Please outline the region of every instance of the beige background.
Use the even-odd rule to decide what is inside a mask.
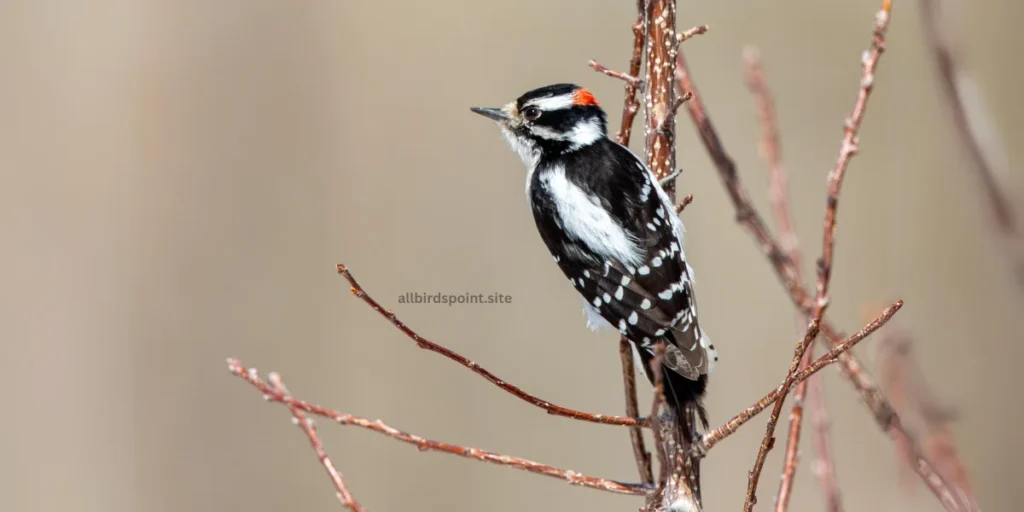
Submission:
[[[350,295],[333,264],[346,262],[371,292],[390,308],[404,291],[507,293],[514,303],[500,306],[403,306],[396,309],[411,326],[546,399],[587,410],[616,413],[622,406],[615,336],[585,331],[579,303],[537,238],[523,195],[524,170],[490,124],[468,112],[469,105],[498,105],[533,87],[567,80],[588,86],[619,120],[621,85],[586,68],[589,57],[621,70],[629,56],[634,1],[396,2],[238,0],[213,2],[151,1],[7,1],[0,6],[0,225],[3,233],[0,339],[6,400],[0,432],[0,510],[16,511],[336,510],[334,492],[286,412],[227,374],[223,358],[232,355],[263,370],[279,370],[297,395],[429,436],[528,457],[602,476],[635,479],[626,431],[550,417],[503,394],[450,362],[421,351]],[[921,364],[937,391],[961,413],[956,433],[983,506],[989,511],[1016,510],[1024,497],[1019,379],[1023,301],[993,241],[968,161],[950,126],[923,46],[915,2],[896,2],[890,45],[842,200],[832,318],[845,329],[856,329],[863,308],[878,301],[907,300],[898,322],[917,338]],[[680,27],[709,22],[713,32],[685,45],[700,88],[758,206],[766,208],[766,168],[756,154],[757,125],[738,59],[744,43],[759,43],[778,102],[799,227],[810,263],[818,252],[826,172],[835,159],[844,116],[851,108],[877,2],[682,2]],[[697,196],[685,215],[702,317],[723,355],[707,402],[717,424],[778,383],[796,337],[791,306],[758,250],[739,228],[709,161],[686,120],[679,131],[680,190]],[[324,440],[357,495],[370,510],[635,510],[640,503],[508,469],[415,450],[367,432],[324,425]],[[905,493],[891,443],[876,429],[849,386],[830,369],[826,381],[839,475],[849,510],[938,510],[937,504],[914,481]],[[989,0],[961,14],[967,49],[1014,162],[1024,133],[1024,75],[1019,70],[1021,3]],[[761,418],[716,449],[704,468],[707,510],[737,510],[764,423]],[[807,466],[799,473],[793,510],[821,510],[820,492]],[[765,505],[776,491],[780,448],[769,459],[761,493]],[[1013,176],[1014,196],[1024,198],[1024,182]]]

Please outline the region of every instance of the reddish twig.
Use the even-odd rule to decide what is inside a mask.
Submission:
[[[761,134],[759,152],[769,166],[769,197],[778,227],[780,247],[790,259],[796,279],[801,283],[798,242],[790,208],[788,174],[782,161],[781,146],[776,111],[773,96],[766,82],[759,52],[756,47],[749,47],[744,50],[747,84],[756,101]]]
[[[737,174],[734,162],[728,155],[708,115],[707,110],[687,68],[681,51],[676,70],[680,88],[694,93],[694,98],[685,104],[737,212],[737,220],[743,228],[749,232],[768,259],[792,301],[805,314],[811,314],[815,306],[814,300],[795,277],[792,264],[767,229],[761,217],[753,206]],[[866,373],[861,362],[852,353],[843,353],[839,356],[843,374],[853,385],[872,414],[880,429],[896,441],[907,436],[898,416],[870,376]],[[915,469],[924,482],[951,511],[956,509],[953,501],[954,508],[949,508],[951,493],[948,487],[936,474],[928,461],[916,455]],[[828,322],[822,322],[821,330],[830,346],[834,347],[843,340],[844,335]]]
[[[610,425],[631,426],[644,426],[646,421],[642,418],[626,417],[589,413],[566,408],[538,398],[503,380],[476,363],[453,351],[424,338],[400,321],[392,311],[386,310],[363,289],[343,264],[338,264],[337,271],[350,283],[352,293],[366,303],[379,314],[387,319],[398,329],[416,343],[418,347],[441,355],[471,370],[508,393],[553,415],[571,418],[577,420]]]
[[[656,451],[661,472],[657,494],[662,494],[669,475],[667,473],[671,467],[669,463],[665,449],[665,439],[659,411],[663,402],[664,385],[662,373],[660,370],[666,348],[659,344],[655,349],[655,354],[651,361],[651,366],[654,370],[653,395],[649,416],[652,422],[652,431],[654,436]]]
[[[677,214],[682,212],[693,200],[694,198],[693,194],[689,194],[683,198],[683,199],[675,208]]]
[[[676,34],[677,43],[681,43],[697,35],[701,35],[706,33],[709,29],[709,25],[703,24],[705,25],[696,26],[682,32]]]
[[[956,17],[948,11],[954,7],[946,0],[919,0],[924,32],[939,72],[940,82],[952,115],[955,127],[968,152],[983,187],[993,222],[1014,268],[1019,285],[1024,287],[1024,236],[1012,200],[1007,194],[1007,180],[1010,170],[1006,149],[999,136],[989,108],[973,74],[958,62],[959,49],[954,38],[959,28],[954,21]]]
[[[807,349],[817,336],[820,328],[820,315],[812,318],[803,339],[798,342],[795,350],[795,354],[786,378],[779,388],[778,396],[768,421],[765,434],[758,452],[753,469],[748,473],[748,485],[744,508],[746,512],[751,512],[757,501],[756,496],[756,491],[760,475],[768,453],[774,445],[774,432],[784,404],[785,399],[798,374],[798,367]]]
[[[830,435],[830,425],[825,402],[821,375],[808,380],[810,387],[807,394],[810,398],[812,422],[812,436],[815,446],[816,459],[812,466],[812,472],[817,476],[825,498],[827,512],[843,512],[840,488],[836,477],[834,459],[831,454]]]
[[[749,47],[744,50],[747,83],[756,101],[761,133],[759,152],[768,164],[770,179],[769,197],[779,233],[780,245],[792,264],[794,279],[802,283],[802,260],[790,206],[788,176],[782,161],[780,139],[774,98],[766,82],[759,52],[755,47]],[[775,502],[775,512],[787,511],[799,460],[799,442],[801,435],[805,401],[809,386],[812,382],[819,384],[820,376],[798,383],[793,392],[794,397],[786,443],[783,472]],[[831,469],[832,465],[828,450],[828,438],[818,438],[828,433],[818,430],[814,434],[820,462]],[[836,486],[836,482],[830,480],[832,471],[821,471],[821,482],[829,496],[839,496],[830,494],[829,488]],[[813,348],[809,348],[800,363],[800,370],[804,369],[813,360]],[[815,399],[820,402],[819,407],[812,410],[814,414],[824,414],[824,397],[819,394]],[[839,501],[830,499],[830,510],[841,508]],[[800,314],[801,323],[808,321],[806,315]]]
[[[644,80],[634,75],[628,74],[610,69],[600,64],[594,60],[589,60],[588,65],[596,71],[600,72],[608,76],[622,80],[635,87],[639,88],[643,86]]]
[[[364,507],[356,500],[348,489],[341,474],[337,470],[324,448],[312,419],[307,417],[303,410],[291,404],[289,407],[293,416],[293,422],[300,427],[307,436],[321,464],[325,469],[335,488],[337,496],[342,505],[354,512],[365,512]],[[283,396],[290,397],[289,392],[278,374],[273,372],[268,375],[268,380],[272,389]],[[240,365],[237,370],[230,365],[238,361],[229,360],[229,369],[238,376],[241,369]]]
[[[833,265],[838,199],[844,176],[850,161],[857,151],[857,136],[873,86],[878,62],[885,49],[885,35],[890,19],[891,0],[884,0],[881,10],[877,13],[871,48],[863,56],[863,73],[857,98],[852,114],[845,124],[845,131],[836,165],[829,175],[827,205],[825,214],[822,255],[818,265],[818,279],[815,302],[807,335],[795,351],[788,377],[780,389],[780,396],[774,407],[767,426],[765,436],[749,478],[745,511],[751,512],[756,502],[756,491],[758,480],[768,452],[774,444],[774,430],[785,399],[804,354],[817,335],[829,297],[829,287]]]
[[[339,412],[304,402],[275,389],[264,381],[253,368],[248,370],[236,359],[228,359],[228,366],[231,373],[243,379],[261,391],[266,399],[287,405],[291,408],[331,419],[342,425],[350,425],[360,427],[412,445],[422,450],[443,452],[467,458],[520,469],[533,473],[564,480],[570,484],[622,494],[645,496],[650,493],[651,488],[643,484],[626,483],[584,475],[571,470],[562,469],[516,457],[489,452],[475,448],[455,445],[426,439],[419,436],[401,431],[378,420],[372,420]]]
[[[801,437],[804,414],[804,405],[807,395],[808,387],[812,380],[819,380],[820,378],[808,379],[796,385],[793,391],[793,403],[789,418],[789,427],[787,433],[783,469],[779,489],[776,494],[775,505],[776,512],[783,512],[787,510],[799,462],[799,442]],[[806,368],[813,358],[813,345],[806,350],[800,362],[800,369]]]
[[[674,131],[674,125],[678,109],[687,101],[692,98],[692,93],[688,92],[684,92],[679,94],[672,105],[668,115],[662,119],[661,123],[656,130],[660,131],[664,131],[670,126],[672,126]],[[661,179],[664,180],[665,176]]]
[[[881,315],[852,336],[836,344],[827,352],[818,358],[805,369],[797,373],[793,381],[798,383],[807,379],[827,366],[841,360],[842,355],[870,334],[886,323],[903,305],[903,301],[898,301],[883,311]],[[776,402],[781,394],[780,389],[776,389],[756,402],[721,426],[705,434],[695,448],[701,455],[705,455],[714,446],[734,433],[740,427],[769,406]]]
[[[857,97],[852,113],[844,124],[844,134],[836,164],[829,175],[827,204],[824,222],[823,246],[821,259],[818,264],[817,304],[815,314],[817,318],[821,319],[821,311],[827,298],[833,264],[837,209],[839,192],[850,161],[858,151],[858,131],[862,123],[868,100],[873,89],[875,74],[880,58],[886,47],[885,35],[888,28],[891,15],[891,0],[883,0],[881,9],[877,12],[872,42],[868,51],[864,53],[862,60],[863,72]]]
[[[946,480],[955,486],[962,501],[969,510],[979,510],[965,465],[959,456],[956,444],[950,426],[956,417],[956,413],[940,401],[932,391],[916,362],[913,353],[913,342],[907,333],[889,325],[877,348],[880,384],[892,398],[894,406],[904,418],[913,419],[920,427],[914,438],[920,438],[924,453],[934,462],[936,469]],[[908,468],[913,466],[913,459],[907,459]],[[903,447],[904,455],[908,453],[907,447]]]
[[[626,414],[631,417],[639,417],[639,409],[635,374],[631,342],[623,337],[620,341],[620,359],[622,367],[625,399],[626,403]],[[624,87],[624,100],[621,124],[616,139],[619,144],[628,147],[636,114],[640,111],[637,96],[640,84],[626,80]],[[638,426],[632,426],[630,430],[631,445],[641,481],[652,486],[654,482],[651,455],[645,444],[642,429]],[[632,26],[633,36],[633,46],[629,66],[629,76],[638,77],[641,69],[644,43],[647,39],[644,27],[644,17],[643,0],[638,0],[637,9],[637,18]]]
[[[798,297],[801,303],[808,298],[800,283],[793,274],[792,265],[778,244],[772,237],[765,223],[755,209],[739,179],[734,162],[728,155],[709,116],[699,92],[694,85],[682,52],[680,50],[676,70],[676,77],[681,91],[690,92],[693,96],[685,105],[713,162],[737,212],[737,220],[743,228],[753,236],[762,250],[769,259],[783,284],[793,297]]]
[[[639,417],[639,408],[637,394],[633,352],[631,343],[626,337],[620,338],[619,350],[622,367],[626,405],[626,414],[631,417]],[[653,485],[654,481],[651,457],[645,445],[642,427],[633,425],[630,429],[630,436],[640,478],[643,483]]]
[[[630,141],[633,123],[639,110],[639,101],[637,100],[638,84],[630,81],[626,81],[625,88],[625,96],[621,124],[615,140],[620,144],[628,147]],[[638,18],[632,26],[634,37],[633,48],[629,65],[629,76],[638,77],[640,72],[646,35],[644,28],[644,17],[643,0],[638,5]]]

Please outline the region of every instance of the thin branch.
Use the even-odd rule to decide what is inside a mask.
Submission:
[[[342,476],[337,470],[324,448],[316,429],[314,421],[305,414],[301,408],[291,405],[289,407],[293,416],[293,422],[300,427],[307,436],[321,464],[325,469],[335,488],[337,497],[343,506],[354,512],[364,512],[365,508],[355,499],[347,487]],[[273,372],[268,375],[268,380],[272,389],[283,396],[290,397],[289,392],[278,374]],[[229,367],[233,363],[229,359]],[[230,370],[235,373],[234,369]]]
[[[805,369],[798,372],[793,380],[798,383],[805,380],[827,366],[840,360],[845,353],[862,340],[887,322],[903,305],[903,301],[898,301],[883,311],[881,315],[852,336],[836,344],[826,353],[818,358]],[[743,425],[755,416],[777,401],[780,394],[780,389],[776,389],[756,402],[721,426],[705,434],[696,448],[701,455],[705,455],[714,446],[734,433]]]
[[[757,211],[753,206],[737,174],[734,162],[728,155],[711,121],[698,91],[693,84],[692,77],[681,51],[678,56],[677,77],[681,90],[693,92],[694,98],[685,104],[737,212],[737,222],[751,234],[769,261],[794,304],[805,314],[811,314],[816,304],[809,293],[794,276],[792,264],[771,235]],[[839,356],[844,376],[851,381],[882,431],[887,433],[895,442],[908,437],[898,416],[872,379],[865,371],[861,362],[852,353],[843,353]],[[951,493],[947,484],[937,477],[930,463],[914,451],[916,459],[915,469],[921,478],[949,510],[957,510],[955,501],[950,501]],[[821,323],[821,330],[830,346],[834,347],[844,338],[843,334],[826,321]]]
[[[630,341],[623,337],[620,341],[619,353],[622,367],[626,408],[626,414],[631,417],[639,417],[639,411],[633,355]],[[639,110],[639,102],[636,96],[640,86],[634,82],[626,81],[625,85],[623,110],[620,128],[616,136],[617,142],[628,148],[635,117]],[[654,479],[650,452],[646,448],[642,430],[639,426],[632,426],[630,430],[631,443],[640,478],[643,483],[653,485]],[[638,77],[641,67],[646,33],[644,29],[645,12],[643,0],[637,0],[637,17],[632,26],[634,39],[632,52],[629,64],[629,76]],[[649,497],[648,501],[653,502],[654,497]]]
[[[692,98],[692,93],[688,92],[682,92],[674,101],[668,115],[663,118],[657,129],[659,131],[665,131],[668,126],[674,126],[674,124],[678,110],[685,102]],[[662,178],[662,182],[668,179],[674,179],[673,175],[677,177],[681,170],[682,169],[678,169],[671,175]]]
[[[637,394],[633,352],[631,343],[626,337],[620,338],[619,350],[622,367],[626,405],[626,414],[631,417],[639,417],[639,408]],[[630,431],[630,436],[639,474],[642,482],[653,486],[654,481],[651,456],[646,447],[643,436],[642,426],[631,426]]]
[[[746,512],[751,512],[757,501],[756,496],[756,491],[760,476],[768,453],[774,445],[774,432],[784,404],[785,399],[797,376],[799,365],[807,349],[817,336],[820,328],[820,317],[816,317],[811,320],[803,339],[798,342],[790,369],[785,380],[779,388],[778,396],[768,421],[765,434],[763,439],[752,470],[748,475],[748,486],[744,508]]]
[[[665,449],[665,440],[659,411],[663,403],[664,385],[662,372],[660,370],[665,351],[664,345],[660,344],[655,348],[655,354],[651,361],[651,366],[654,370],[653,396],[649,416],[652,420],[652,430],[654,437],[657,456],[662,474],[659,480],[659,486],[656,494],[662,494],[669,475],[665,473],[672,467],[669,463]]]
[[[418,347],[441,355],[471,370],[508,393],[528,403],[545,410],[550,414],[595,423],[624,426],[644,426],[646,421],[642,418],[626,417],[589,413],[566,408],[536,397],[501,379],[476,363],[453,351],[430,341],[421,336],[406,325],[390,310],[386,310],[363,289],[343,264],[338,264],[337,271],[350,283],[352,293],[366,303],[379,314],[387,319],[398,329],[416,343]]]
[[[697,26],[677,34],[676,35],[676,39],[677,43],[682,43],[689,39],[698,35],[704,34],[709,30],[709,26],[706,24]]]
[[[769,169],[769,196],[774,216],[779,232],[780,245],[792,263],[795,280],[802,283],[802,259],[791,211],[787,170],[782,161],[781,143],[774,99],[766,81],[759,51],[754,47],[749,47],[744,50],[747,84],[756,101],[761,133],[759,152],[766,161]],[[815,382],[820,390],[820,376],[797,384],[795,388],[786,443],[783,471],[775,501],[775,512],[783,512],[787,510],[799,462],[799,443],[804,415],[804,404],[808,391],[808,386]],[[821,472],[821,482],[829,498],[830,510],[837,510],[842,507],[837,498],[838,494],[829,492],[836,484],[832,479],[832,462],[829,454],[827,437],[821,438],[828,431],[817,430],[814,434],[820,462],[830,470]],[[801,370],[807,367],[813,359],[813,347],[806,351],[800,365]],[[812,410],[812,414],[824,414],[824,397],[819,394],[816,398],[820,406]],[[799,314],[801,324],[807,321],[806,315]]]
[[[682,201],[674,208],[677,214],[681,213],[693,200],[694,198],[693,194],[689,194],[684,197]]]
[[[604,66],[593,60],[589,60],[588,65],[596,71],[600,72],[608,76],[622,80],[635,87],[639,88],[643,86],[644,80],[636,76],[613,70]]]
[[[812,471],[817,476],[825,498],[827,512],[842,512],[843,508],[840,488],[836,476],[834,460],[831,454],[830,433],[830,422],[825,404],[824,394],[821,375],[805,381],[811,383],[807,394],[810,398],[812,423],[812,436],[815,446],[816,459],[812,465]]]
[[[627,81],[625,85],[625,95],[621,125],[616,137],[617,143],[628,147],[630,141],[633,123],[639,110],[639,100],[637,99],[638,85]],[[629,75],[638,77],[640,72],[646,35],[644,28],[645,14],[643,0],[638,3],[638,17],[632,27],[634,37],[633,48],[629,66]]]
[[[908,333],[898,330],[893,326],[888,326],[876,348],[880,384],[892,398],[893,403],[903,417],[915,419],[915,424],[922,426],[918,434],[924,452],[934,462],[936,469],[946,480],[955,486],[959,496],[969,510],[977,510],[978,506],[966,467],[959,454],[950,426],[956,418],[956,413],[935,395],[917,364],[913,352],[913,341]],[[913,459],[908,459],[908,468],[913,466]]]
[[[761,134],[758,152],[768,165],[769,173],[769,197],[779,232],[779,241],[782,250],[789,258],[793,265],[793,272],[798,282],[802,282],[799,247],[791,211],[789,196],[789,180],[787,171],[782,160],[781,144],[774,98],[765,80],[760,54],[756,47],[747,47],[744,51],[747,84],[756,101]]]
[[[924,32],[939,72],[940,82],[950,108],[956,130],[967,149],[983,187],[992,219],[1015,271],[1019,286],[1024,287],[1024,237],[1013,201],[1006,193],[1010,168],[1006,149],[1000,138],[989,108],[973,74],[958,62],[959,49],[954,38],[958,29],[950,2],[941,0],[919,0]]]
[[[676,77],[681,91],[688,92],[694,96],[685,105],[712,160],[737,212],[737,220],[744,229],[754,237],[762,251],[769,259],[783,284],[792,296],[799,297],[801,304],[808,296],[794,275],[791,263],[779,245],[772,237],[765,223],[755,209],[737,174],[735,164],[726,151],[709,116],[700,94],[693,82],[682,52],[680,50],[676,70]]]
[[[880,58],[886,47],[885,35],[891,18],[891,0],[883,0],[882,8],[877,12],[871,47],[862,57],[863,72],[854,109],[844,126],[844,134],[836,164],[828,179],[828,194],[824,225],[822,256],[818,264],[817,304],[815,314],[817,318],[821,319],[821,310],[827,297],[833,265],[837,208],[839,192],[850,161],[858,151],[858,132],[865,114],[868,100],[873,89],[875,74]]]
[[[231,373],[243,379],[261,391],[266,399],[287,405],[294,410],[299,410],[334,420],[342,425],[350,425],[373,431],[414,446],[421,450],[447,453],[467,458],[520,469],[533,473],[563,480],[571,484],[615,493],[643,496],[650,494],[651,488],[643,484],[626,483],[584,475],[571,470],[562,469],[516,457],[490,452],[471,447],[460,446],[426,439],[419,436],[401,431],[380,421],[355,416],[313,405],[276,390],[259,376],[255,369],[247,369],[236,359],[228,359],[228,368]]]
[[[749,478],[745,511],[751,512],[756,502],[756,486],[768,452],[774,444],[774,430],[785,399],[804,354],[817,335],[829,297],[829,287],[833,265],[838,199],[844,176],[850,161],[857,151],[857,136],[873,86],[879,58],[885,49],[885,35],[890,19],[891,0],[884,0],[882,8],[876,15],[876,23],[871,47],[863,59],[863,73],[853,113],[846,122],[844,136],[835,168],[829,175],[827,205],[825,214],[822,255],[818,267],[818,280],[815,303],[807,335],[795,351],[788,377],[780,389],[780,397],[771,414],[764,439]]]

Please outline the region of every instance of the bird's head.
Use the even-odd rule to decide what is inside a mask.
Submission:
[[[587,90],[572,84],[556,84],[532,90],[500,108],[471,108],[472,111],[496,121],[509,143],[529,166],[535,165],[542,156],[551,156],[578,150],[606,137],[607,125],[605,114],[592,94]]]

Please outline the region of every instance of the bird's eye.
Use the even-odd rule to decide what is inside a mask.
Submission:
[[[523,111],[523,116],[526,120],[530,121],[534,121],[540,117],[542,112],[539,108],[532,106],[526,107]]]

